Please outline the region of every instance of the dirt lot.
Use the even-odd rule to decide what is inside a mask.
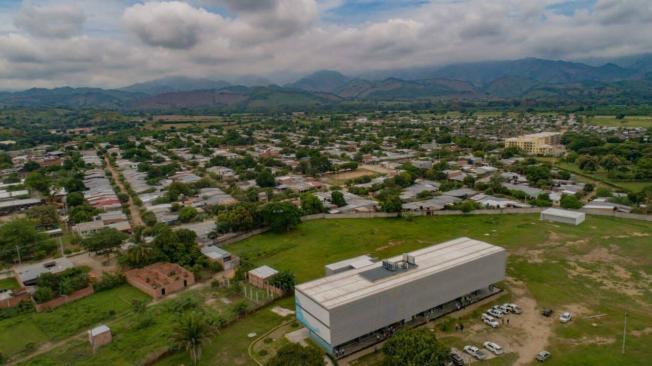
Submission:
[[[321,180],[327,183],[335,185],[339,185],[344,184],[348,180],[364,176],[369,176],[378,174],[379,173],[369,170],[360,168],[355,170],[341,173],[324,175]]]
[[[68,257],[76,266],[86,266],[90,268],[90,273],[97,278],[101,278],[103,272],[118,272],[118,265],[115,256],[110,257],[107,262],[107,257],[103,255],[92,255],[88,253],[85,253],[75,256]]]

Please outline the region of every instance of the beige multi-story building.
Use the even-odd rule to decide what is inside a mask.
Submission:
[[[561,143],[561,133],[557,132],[540,132],[542,133],[530,134],[505,139],[505,148],[516,147],[531,155],[560,155],[565,151]]]

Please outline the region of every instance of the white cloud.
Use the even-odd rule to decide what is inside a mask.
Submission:
[[[195,8],[186,3],[176,1],[159,3],[153,2],[135,5],[126,9],[123,16],[123,20],[126,28],[137,36],[140,40],[149,45],[175,49],[187,49],[195,46],[206,33],[215,30],[223,21],[222,17],[202,9]]]
[[[37,6],[28,3],[21,8],[14,21],[16,27],[36,37],[55,38],[65,38],[80,34],[82,30],[86,17],[83,11],[78,7],[71,5],[59,5]]]
[[[320,18],[320,12],[330,8],[328,20],[345,0],[219,0],[151,1],[129,6],[118,0],[87,0],[80,11],[72,2],[55,5],[44,3],[23,6],[12,15],[16,28],[0,28],[0,89],[63,85],[122,86],[133,82],[177,74],[218,78],[232,75],[257,74],[277,79],[325,68],[355,73],[387,68],[400,68],[458,62],[536,57],[570,59],[619,56],[652,51],[652,3],[648,0],[598,0],[593,9],[580,9],[567,16],[546,8],[560,0],[473,0],[435,1],[412,10],[404,10],[381,19],[350,25],[334,24]],[[58,14],[53,19],[43,14]],[[112,11],[107,15],[106,6]]]

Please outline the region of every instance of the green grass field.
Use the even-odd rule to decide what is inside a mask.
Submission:
[[[614,180],[607,177],[605,172],[590,172],[582,171],[577,165],[566,162],[555,162],[555,166],[580,176],[578,180],[596,184],[599,186],[605,186],[613,189],[614,188],[626,191],[641,192],[645,187],[652,186],[652,182],[646,181],[624,181]]]
[[[19,288],[17,281],[12,277],[4,279],[2,279],[0,281],[0,289],[15,289]]]
[[[148,299],[148,297],[133,287],[125,285],[108,291],[100,292],[83,299],[67,304],[52,311],[37,313],[28,313],[0,321],[0,352],[7,356],[11,356],[21,353],[28,353],[42,344],[49,341],[56,341],[74,335],[100,323],[120,316],[131,308],[131,301],[135,299],[142,300]]]
[[[283,234],[267,233],[227,246],[228,250],[257,265],[267,264],[278,269],[294,271],[299,283],[323,276],[324,264],[363,254],[384,258],[462,236],[467,236],[505,247],[510,253],[507,270],[510,281],[499,285],[508,290],[495,301],[519,300],[526,296],[536,302],[537,307],[552,307],[557,310],[572,306],[583,310],[571,324],[561,326],[556,321],[551,327],[548,348],[554,355],[547,365],[629,365],[640,366],[652,364],[652,265],[652,223],[603,217],[589,217],[580,227],[539,222],[537,215],[478,215],[472,216],[421,217],[409,219],[374,219],[320,220],[303,223],[294,231]],[[114,342],[92,355],[85,339],[79,339],[32,360],[29,365],[129,365],[141,363],[148,357],[166,348],[175,317],[161,303],[147,310],[155,322],[147,327],[138,327],[138,318],[120,306],[125,315],[111,324],[114,334]],[[226,327],[204,347],[200,365],[256,365],[246,352],[254,339],[287,320],[271,312],[270,308],[277,305],[293,309],[293,299],[286,297]],[[10,340],[26,334],[36,344],[69,332],[81,325],[73,325],[60,332],[53,331],[54,320],[50,326],[36,325],[42,323],[30,318],[48,314],[29,314],[29,322],[0,323],[0,335],[11,332],[5,339]],[[214,298],[209,310],[222,314],[230,308],[217,300],[226,295],[218,290],[208,289],[183,295],[199,299],[209,305],[208,298]],[[458,347],[468,341],[449,328],[437,332],[444,343]],[[618,335],[622,333],[623,312],[629,312],[629,335],[626,355],[621,355]],[[159,365],[191,365],[187,352],[177,352],[159,361]],[[489,365],[513,365],[518,355],[510,351],[504,356],[485,363]],[[528,295],[512,293],[512,281],[523,283]],[[379,361],[379,355],[371,355],[355,365],[376,365]],[[467,324],[477,323],[477,310],[462,317]],[[605,314],[599,319],[585,319],[590,314]],[[19,352],[26,342],[22,341],[16,348]],[[476,337],[484,337],[484,326]],[[446,317],[432,326],[451,320]],[[61,323],[63,316],[52,317]],[[70,316],[80,312],[70,309]],[[524,337],[518,333],[509,336]]]
[[[652,116],[626,116],[622,119],[617,119],[616,116],[596,116],[592,117],[587,117],[588,123],[602,126],[615,127],[637,127],[652,128]]]
[[[23,364],[26,365],[127,365],[142,364],[168,349],[170,342],[169,338],[180,314],[172,304],[185,298],[197,300],[200,308],[210,314],[219,315],[225,319],[233,319],[232,307],[244,298],[240,295],[230,293],[225,289],[210,289],[193,290],[178,297],[149,307],[144,315],[128,312],[121,318],[109,324],[113,334],[113,340],[111,344],[103,347],[93,354],[85,338],[75,339],[60,347],[54,349]],[[269,307],[278,305],[290,308],[294,305],[292,299],[286,298],[264,308],[222,329],[214,339],[204,347],[203,357],[200,364],[210,365],[214,364],[225,365],[256,365],[247,355],[247,349],[252,340],[247,335],[252,332],[262,334],[285,320],[271,311]],[[157,364],[169,365],[192,364],[186,352],[180,351],[161,359]],[[143,325],[140,320],[147,317],[153,320],[150,324]],[[228,298],[232,303],[226,304],[219,299]]]
[[[652,349],[646,345],[652,344],[652,259],[652,223],[622,220],[603,217],[589,217],[580,227],[539,222],[537,215],[466,216],[402,219],[381,219],[323,220],[304,223],[295,231],[285,234],[268,233],[228,246],[228,250],[258,265],[267,264],[275,268],[294,271],[299,283],[323,276],[323,265],[357,255],[366,254],[383,258],[461,236],[466,236],[503,246],[511,253],[508,262],[508,276],[523,282],[539,307],[561,308],[575,306],[586,309],[587,314],[608,314],[597,321],[578,319],[569,326],[553,326],[548,348],[556,356],[546,364],[555,365],[652,365]],[[626,356],[621,356],[617,334],[621,334],[624,311],[630,312],[629,327],[637,335],[630,335]],[[507,358],[491,361],[497,365],[510,365],[514,362]]]

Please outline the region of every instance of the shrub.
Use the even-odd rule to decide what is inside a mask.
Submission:
[[[102,277],[102,279],[93,285],[94,289],[98,292],[108,290],[119,286],[127,282],[125,276],[119,273],[111,274],[113,273],[105,273]]]

